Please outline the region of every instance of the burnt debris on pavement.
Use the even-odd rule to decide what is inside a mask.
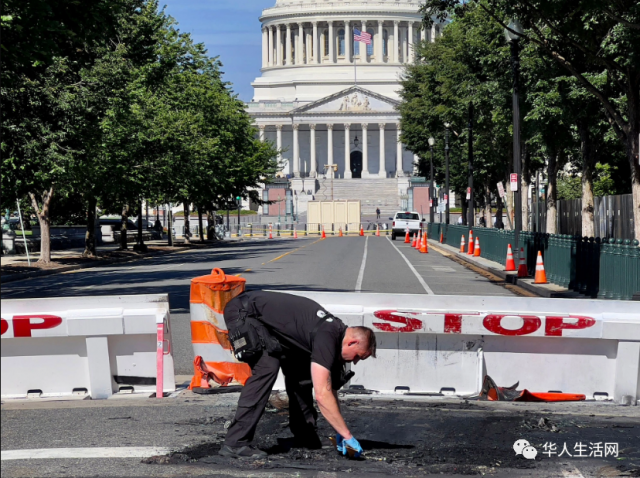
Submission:
[[[225,425],[233,414],[196,419],[176,425],[196,428],[204,437],[202,444],[183,449],[164,457],[154,457],[144,462],[159,464],[184,464],[252,470],[288,469],[365,474],[411,475],[435,473],[473,475],[489,475],[511,469],[534,469],[574,459],[567,456],[557,457],[565,445],[573,457],[577,444],[584,444],[583,454],[588,454],[588,444],[615,443],[619,446],[617,456],[575,457],[576,460],[595,459],[627,476],[640,476],[640,419],[621,416],[606,416],[599,411],[574,413],[556,404],[546,404],[542,407],[500,406],[496,404],[464,401],[435,401],[379,400],[363,396],[341,402],[342,411],[365,451],[364,457],[356,460],[339,455],[328,439],[334,432],[326,421],[319,419],[319,434],[323,440],[323,449],[313,450],[296,447],[288,427],[288,411],[285,396],[274,395],[258,427],[255,445],[270,454],[266,459],[234,459],[217,456],[226,434]],[[514,452],[514,442],[525,439],[539,451],[534,459],[528,459]],[[557,446],[556,453],[549,447],[552,443]]]

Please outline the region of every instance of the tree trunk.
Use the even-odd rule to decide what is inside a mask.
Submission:
[[[120,250],[127,250],[128,248],[127,227],[129,210],[129,206],[125,205],[122,210],[120,232],[121,232],[120,241]]]
[[[557,178],[559,167],[557,159],[557,152],[553,151],[549,158],[547,171],[548,177],[548,182],[546,194],[546,209],[547,213],[546,220],[546,233],[551,234],[557,234]]]
[[[41,264],[49,264],[51,261],[51,244],[50,227],[51,223],[49,214],[51,202],[54,190],[54,186],[51,186],[49,190],[44,192],[42,196],[42,208],[40,208],[35,194],[29,193],[33,208],[36,213],[39,222],[41,233],[40,259],[37,262]],[[27,240],[25,236],[23,236],[25,247],[27,247]]]
[[[593,183],[593,172],[595,164],[594,155],[587,119],[581,119],[578,125],[581,141],[582,163],[582,209],[581,213],[582,219],[582,235],[588,237],[595,237],[594,210]]]
[[[85,249],[83,253],[83,257],[93,258],[97,256],[95,230],[96,222],[96,215],[97,199],[91,195],[88,200],[87,213],[87,227],[85,235]]]
[[[490,181],[485,186],[485,227],[493,227],[492,215],[491,202],[491,192]]]
[[[496,199],[497,208],[496,217],[496,222],[495,227],[499,229],[504,229],[503,214],[503,203],[502,198],[498,195]]]
[[[628,115],[629,123],[629,131],[627,135],[627,154],[631,171],[634,227],[635,231],[635,239],[640,240],[640,140],[640,77],[629,80],[631,84],[627,90]]]
[[[200,242],[204,242],[205,240],[204,238],[203,221],[202,207],[198,207],[198,214],[199,228]]]
[[[190,209],[188,201],[183,202],[184,208],[184,243],[187,244],[191,244],[190,237]]]
[[[521,191],[520,190],[522,205],[522,231],[530,231],[529,201],[529,199],[530,173],[529,169],[530,165],[530,150],[525,142],[524,151],[522,158]]]

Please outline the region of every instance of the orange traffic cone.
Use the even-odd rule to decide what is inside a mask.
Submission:
[[[343,237],[343,234],[341,226],[339,229],[339,237]]]
[[[273,239],[273,229],[272,225],[269,225],[269,235],[268,239]]]
[[[546,273],[544,268],[543,259],[541,251],[538,252],[536,265],[534,283],[537,284],[546,284],[547,282]]]
[[[419,251],[420,250],[423,238],[423,234],[420,232],[418,232],[415,248],[415,249]]]
[[[326,238],[326,235],[324,225],[322,228],[321,238]]]
[[[466,242],[465,241],[465,236],[463,235],[462,234],[461,239],[460,252],[463,253],[465,253]]]
[[[376,237],[380,237],[380,228],[379,224],[377,224],[376,233]]]
[[[506,263],[505,271],[516,271],[516,268],[512,250],[511,244],[508,244],[507,258]]]
[[[413,238],[411,242],[411,247],[414,248],[415,248],[417,238],[416,240],[416,235],[414,232],[413,237]]]
[[[294,239],[298,239],[297,227],[295,226],[294,225],[294,230],[293,237]]]
[[[362,236],[366,235],[364,234],[364,230],[362,224],[361,225],[360,231],[359,235]]]
[[[442,243],[444,242],[443,233],[441,230],[440,235],[440,241],[438,242]]]
[[[407,229],[406,231],[405,240],[404,242],[406,243],[410,243],[411,241],[409,230]]]
[[[469,232],[469,239],[468,250],[467,254],[469,255],[473,255],[474,249],[473,231],[471,229]]]
[[[518,272],[517,277],[521,278],[524,277],[528,277],[528,271],[524,255],[524,248],[521,248],[520,252],[519,263]]]
[[[428,246],[427,235],[428,234],[424,233],[420,250],[421,253],[428,253]]]
[[[480,246],[479,239],[476,235],[475,241],[474,252],[473,256],[478,257],[481,255],[481,251]]]

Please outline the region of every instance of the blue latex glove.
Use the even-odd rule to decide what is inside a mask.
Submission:
[[[336,440],[337,451],[342,454],[344,453],[344,444],[343,446],[344,439],[340,434],[336,434],[335,440]]]
[[[363,450],[361,446],[357,440],[352,435],[352,438],[347,440],[343,439],[343,449],[342,454],[344,455],[348,455],[347,446],[355,450],[356,450],[355,458],[356,456],[356,458],[360,457],[363,452]]]

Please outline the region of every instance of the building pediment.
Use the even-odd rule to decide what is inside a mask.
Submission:
[[[353,114],[397,113],[397,106],[399,102],[387,97],[357,86],[354,86],[347,89],[316,101],[296,109],[291,113],[295,114],[313,114],[318,113],[325,114],[329,113],[336,114]]]

